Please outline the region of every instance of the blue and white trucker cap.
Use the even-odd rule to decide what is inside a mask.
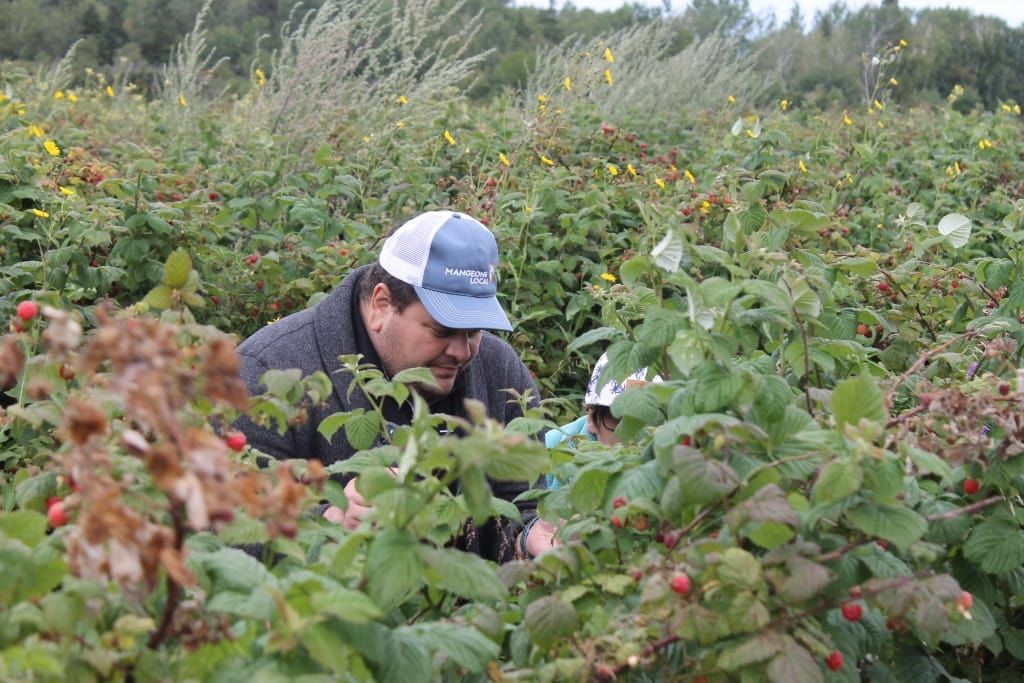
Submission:
[[[449,211],[431,211],[419,215],[400,226],[384,243],[379,258],[380,265],[392,276],[414,287],[417,296],[430,315],[441,325],[455,329],[493,329],[512,331],[512,326],[496,298],[497,284],[498,252],[494,236],[484,225],[466,214]]]
[[[615,399],[633,384],[647,384],[646,377],[649,369],[645,367],[637,370],[624,379],[622,383],[610,379],[601,384],[601,377],[609,361],[607,353],[604,353],[599,359],[595,366],[587,387],[584,398],[584,406],[611,406]],[[649,381],[659,383],[663,381],[660,376],[656,375]]]

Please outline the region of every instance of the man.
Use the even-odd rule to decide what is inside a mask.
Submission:
[[[332,413],[373,407],[357,387],[349,398],[351,375],[342,371],[338,356],[358,353],[390,377],[410,367],[428,367],[437,385],[416,387],[435,413],[465,416],[464,399],[471,398],[484,402],[488,416],[505,424],[522,413],[504,390],[531,391],[535,403],[538,393],[527,369],[508,344],[483,329],[510,331],[512,327],[496,298],[498,255],[495,239],[487,228],[466,214],[449,211],[430,211],[409,220],[387,238],[376,263],[353,270],[332,293],[312,308],[287,317],[255,333],[239,346],[243,377],[251,393],[261,393],[260,378],[268,369],[300,368],[305,376],[321,369],[332,379],[334,391],[326,405],[312,410],[306,425],[289,427],[285,434],[258,427],[245,417],[237,424],[253,447],[278,458],[316,458],[326,465],[351,457],[354,452],[341,429],[329,443],[316,429],[321,420]],[[460,541],[461,547],[498,561],[512,559],[516,529],[506,520],[492,520]],[[332,506],[325,510],[324,517],[354,529],[369,509],[350,480],[344,489],[350,502],[347,512]],[[383,410],[386,421],[407,425],[412,419],[412,405],[387,401]],[[495,495],[511,501],[528,487],[522,482],[491,482]],[[519,505],[526,519],[535,516],[535,503]]]

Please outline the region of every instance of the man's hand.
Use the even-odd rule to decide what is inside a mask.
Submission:
[[[345,529],[352,530],[356,529],[362,520],[372,508],[365,500],[356,488],[356,479],[354,478],[345,485],[344,492],[348,502],[348,510],[344,511],[336,506],[330,506],[323,512],[323,517],[333,522],[341,524]],[[397,476],[398,468],[390,468],[392,475]]]
[[[560,544],[554,536],[558,529],[552,524],[544,520],[538,520],[529,530],[528,536],[525,540],[525,547],[530,557],[536,557],[550,548]]]

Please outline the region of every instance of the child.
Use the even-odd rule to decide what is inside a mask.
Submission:
[[[621,383],[608,378],[601,384],[601,376],[608,362],[607,354],[603,354],[596,364],[590,379],[583,403],[588,412],[574,421],[557,429],[549,430],[545,436],[545,443],[548,448],[554,448],[565,441],[577,437],[610,446],[621,443],[614,433],[620,421],[611,414],[611,406],[617,396],[631,386],[646,384],[647,367],[634,372]],[[547,488],[554,489],[561,485],[554,476],[546,475]],[[661,378],[656,376],[652,381],[661,382]]]

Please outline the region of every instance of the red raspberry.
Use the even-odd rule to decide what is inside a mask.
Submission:
[[[671,579],[670,586],[673,591],[682,596],[688,595],[691,589],[692,585],[691,579],[685,574],[680,574],[675,576]]]
[[[860,621],[863,615],[863,611],[861,605],[856,602],[850,602],[842,605],[841,611],[843,616],[847,621],[854,622]]]
[[[226,445],[232,450],[237,452],[243,450],[247,444],[247,439],[244,433],[240,432],[230,432],[226,438]]]
[[[17,315],[22,321],[27,322],[33,319],[37,314],[39,309],[37,303],[27,300],[18,304],[16,311]]]
[[[826,664],[829,669],[834,672],[842,668],[843,664],[843,655],[838,651],[832,651],[826,659]]]

